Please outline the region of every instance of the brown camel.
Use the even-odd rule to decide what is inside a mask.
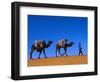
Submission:
[[[67,40],[65,39],[63,40],[59,40],[56,45],[56,58],[57,56],[57,52],[59,52],[59,53],[62,57],[65,53],[67,57],[68,56],[67,53],[67,48],[72,46],[74,43],[73,42],[67,43]],[[64,49],[64,53],[62,55],[60,51],[61,47],[62,48]]]
[[[38,40],[34,42],[31,48],[30,55],[30,59],[32,59],[32,53],[35,51],[39,52],[39,57],[38,57],[40,60],[40,56],[42,52],[42,50],[44,55],[46,59],[47,57],[45,53],[45,48],[47,48],[51,45],[52,41],[48,41],[47,45],[46,42],[42,40]]]

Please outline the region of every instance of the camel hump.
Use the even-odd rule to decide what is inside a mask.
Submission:
[[[43,42],[45,41],[41,40],[35,40],[35,47],[43,47]]]
[[[66,42],[63,38],[62,40],[58,40],[58,42],[59,46],[63,47],[65,44]]]

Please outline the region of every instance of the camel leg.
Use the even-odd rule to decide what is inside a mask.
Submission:
[[[67,53],[67,48],[64,48],[64,52],[65,51],[63,54],[63,55],[66,54],[66,56],[68,56]]]
[[[61,51],[60,53],[60,49],[59,47],[58,51],[61,56],[62,56]]]
[[[56,58],[57,56],[58,48],[56,46]]]
[[[30,59],[32,59],[32,54],[34,50],[32,46],[30,54]]]
[[[43,49],[43,52],[46,59],[47,57],[45,53],[45,49]]]
[[[38,59],[40,59],[40,56],[42,51],[40,51],[39,54]]]

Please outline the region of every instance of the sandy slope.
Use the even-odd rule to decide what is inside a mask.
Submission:
[[[65,65],[78,64],[87,64],[88,62],[87,56],[63,56],[61,57],[52,58],[48,58],[36,59],[28,60],[28,66],[45,66],[58,65]]]

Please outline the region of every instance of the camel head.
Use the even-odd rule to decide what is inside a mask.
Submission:
[[[54,42],[52,41],[50,39],[46,45],[46,49],[47,48]]]
[[[50,40],[47,42],[50,43],[50,44],[54,42]]]
[[[69,44],[71,47],[74,43],[75,42],[70,42]]]
[[[74,43],[75,42],[69,42],[71,43],[67,44],[67,47],[71,47]]]

